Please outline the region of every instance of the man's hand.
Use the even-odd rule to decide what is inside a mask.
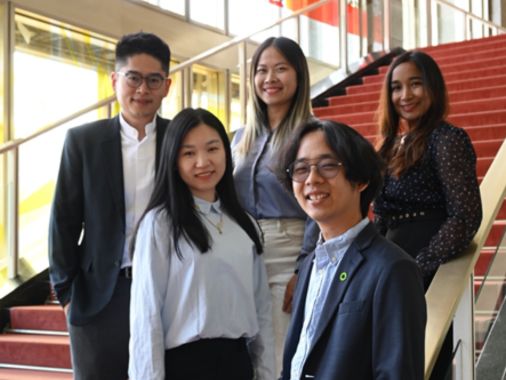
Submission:
[[[297,274],[294,274],[288,282],[286,288],[284,296],[283,306],[282,310],[287,313],[291,313],[292,309],[292,305],[293,295],[297,282],[297,278],[298,278]]]

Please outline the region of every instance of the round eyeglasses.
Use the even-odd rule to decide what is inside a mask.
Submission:
[[[325,158],[313,164],[309,164],[308,162],[304,161],[296,161],[289,166],[286,170],[287,174],[293,181],[298,182],[304,182],[309,176],[311,172],[311,167],[315,167],[318,174],[322,177],[328,179],[334,178],[339,172],[342,163],[335,159],[329,158]]]
[[[156,73],[149,74],[145,76],[139,73],[134,71],[130,71],[124,72],[119,71],[116,73],[124,77],[125,77],[127,85],[132,88],[139,88],[145,80],[148,89],[155,90],[160,88],[167,78],[160,74]]]

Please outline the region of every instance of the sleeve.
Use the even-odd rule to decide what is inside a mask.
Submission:
[[[137,234],[132,266],[133,270],[130,307],[130,338],[129,349],[130,353],[129,368],[129,376],[131,380],[165,380],[165,364],[164,360],[165,350],[165,334],[162,316],[162,312],[168,283],[169,265],[168,233],[166,229],[162,229],[166,224],[160,222],[161,213],[157,213],[157,218],[153,218],[154,210],[146,215],[139,228]]]
[[[71,294],[72,284],[80,266],[79,258],[80,254],[79,240],[83,227],[83,202],[84,204],[82,158],[76,142],[77,138],[73,135],[73,130],[69,130],[65,139],[50,217],[48,243],[48,255],[50,271],[50,279],[60,304],[65,305],[71,301]]]
[[[270,380],[275,379],[274,348],[274,338],[272,324],[271,295],[269,290],[266,271],[262,256],[254,252],[253,267],[254,292],[256,309],[259,328],[259,333],[248,342],[248,346],[252,360],[256,375],[255,380]]]
[[[437,173],[442,186],[446,207],[447,218],[437,233],[431,240],[428,246],[420,251],[416,258],[425,278],[430,277],[437,269],[439,265],[448,261],[455,256],[463,252],[469,244],[480,226],[482,217],[482,211],[481,198],[476,173],[476,157],[470,139],[463,129],[453,128],[452,130],[439,136],[434,142],[431,152]]]
[[[405,379],[418,380],[424,380],[425,327],[426,323],[426,308],[422,278],[418,266],[411,260],[403,259],[392,263],[381,275],[375,290],[373,305],[373,370],[375,379],[401,380]]]

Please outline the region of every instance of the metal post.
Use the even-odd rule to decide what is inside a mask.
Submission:
[[[192,106],[192,92],[193,88],[192,71],[192,66],[190,65],[182,70],[181,74],[182,92],[182,104],[183,108],[190,107]]]
[[[340,68],[345,74],[349,74],[348,63],[348,53],[347,18],[347,0],[339,0],[339,30],[340,52]]]
[[[432,0],[426,0],[426,23],[427,27],[426,34],[426,38],[427,46],[432,46]]]
[[[243,42],[238,45],[238,54],[239,76],[240,83],[239,86],[240,112],[240,121],[242,125],[246,125],[247,113],[246,109],[247,107],[247,47],[246,42]]]
[[[391,29],[390,25],[391,21],[390,8],[390,1],[388,0],[383,0],[383,50],[385,51],[389,51],[390,49]]]
[[[474,277],[472,272],[469,277],[468,282],[456,311],[454,319],[454,347],[460,341],[461,346],[456,356],[456,369],[455,374],[457,379],[466,380],[473,380],[476,378],[475,369],[475,360],[474,313]]]
[[[18,158],[19,148],[17,147],[6,153],[7,161],[7,218],[6,222],[7,228],[6,234],[7,252],[7,259],[8,279],[15,279],[18,274],[19,251],[18,240],[18,188],[19,182],[18,169]]]

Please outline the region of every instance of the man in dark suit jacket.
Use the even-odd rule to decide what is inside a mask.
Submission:
[[[169,46],[154,34],[137,33],[124,36],[116,45],[116,66],[111,79],[122,112],[117,117],[88,124],[69,130],[64,145],[51,215],[49,241],[50,278],[58,299],[63,306],[67,315],[71,344],[74,379],[107,380],[127,380],[131,267],[129,243],[133,236],[136,224],[146,206],[152,191],[159,150],[168,121],[156,116],[162,100],[167,94],[171,83],[168,77],[170,54]]]
[[[422,380],[424,376],[424,338],[426,319],[426,309],[422,277],[414,260],[399,248],[379,235],[367,218],[368,209],[382,182],[382,163],[371,144],[349,126],[333,122],[313,120],[301,126],[285,153],[278,172],[286,187],[292,191],[303,209],[319,225],[320,237],[314,252],[306,257],[299,267],[299,277],[294,296],[291,321],[285,345],[282,380],[312,379],[325,380],[343,379],[352,380],[386,379],[397,380]]]

